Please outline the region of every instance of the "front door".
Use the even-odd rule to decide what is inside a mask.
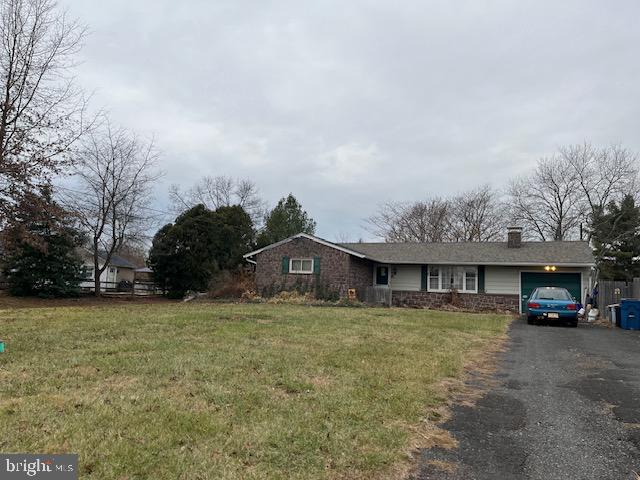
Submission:
[[[388,285],[389,275],[389,270],[387,266],[377,266],[376,269],[376,285]]]

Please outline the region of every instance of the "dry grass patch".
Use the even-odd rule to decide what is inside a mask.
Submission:
[[[480,399],[493,387],[499,383],[494,374],[497,366],[497,354],[505,351],[508,337],[505,331],[494,338],[491,342],[487,342],[483,348],[475,349],[467,355],[462,373],[455,377],[446,377],[436,383],[435,390],[442,392],[444,400],[436,407],[428,410],[420,425],[405,427],[414,433],[410,443],[411,449],[403,462],[398,462],[391,471],[382,476],[388,479],[406,479],[411,473],[416,474],[416,459],[423,449],[439,448],[448,450],[458,448],[458,441],[446,430],[440,426],[445,423],[451,418],[451,406],[455,404],[473,408]],[[458,467],[448,462],[437,460],[427,462],[442,471],[453,472]]]
[[[0,331],[8,349],[0,358],[0,451],[79,452],[82,478],[181,479],[318,479],[394,477],[406,467],[409,453],[416,448],[432,445],[455,446],[455,441],[436,424],[445,417],[448,399],[464,392],[465,369],[474,362],[483,362],[480,352],[495,350],[510,318],[502,315],[478,315],[402,309],[324,308],[284,305],[195,304],[128,305],[10,310],[0,310]]]

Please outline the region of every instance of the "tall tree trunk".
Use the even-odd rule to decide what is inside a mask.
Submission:
[[[100,277],[102,273],[99,266],[98,246],[95,242],[94,245],[93,257],[94,265],[94,294],[97,298],[101,296],[101,284]]]

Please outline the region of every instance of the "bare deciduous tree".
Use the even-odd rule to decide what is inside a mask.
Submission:
[[[69,148],[87,128],[84,118],[86,101],[82,93],[74,84],[70,71],[85,34],[85,28],[58,10],[55,2],[51,0],[0,0],[0,226],[24,196],[48,184],[52,175],[60,171],[69,159]]]
[[[450,226],[450,201],[438,198],[434,198],[429,200],[409,203],[388,202],[380,206],[378,213],[367,220],[371,232],[390,242],[439,242],[449,240]]]
[[[453,240],[458,241],[485,242],[498,240],[504,236],[505,229],[504,210],[497,193],[490,186],[487,185],[465,192],[453,198],[451,202],[451,236]]]
[[[638,176],[638,155],[618,145],[600,149],[594,147],[588,143],[559,148],[560,159],[567,163],[573,172],[573,177],[580,191],[581,201],[587,211],[589,222],[593,230],[592,223],[611,201],[619,201],[627,194],[635,195]]]
[[[367,219],[370,231],[387,241],[406,242],[422,242],[465,241],[478,242],[499,240],[504,234],[504,209],[497,192],[487,185],[460,194],[450,199],[436,197],[425,201],[409,202],[405,203],[389,202],[381,205],[377,214]]]
[[[82,226],[89,236],[93,257],[95,294],[100,295],[101,282],[100,278],[112,257],[125,243],[134,244],[143,238],[153,218],[152,212],[148,207],[151,199],[153,183],[162,175],[156,170],[157,152],[152,141],[143,141],[135,135],[122,128],[112,128],[107,120],[102,130],[90,134],[83,142],[75,166],[75,171],[79,185],[66,199],[67,208],[75,212]]]
[[[553,240],[568,240],[576,237],[580,223],[585,219],[586,209],[571,166],[559,156],[541,159],[532,173],[512,181],[508,189],[510,216],[513,223],[522,225],[525,229],[525,235],[544,241]]]
[[[205,176],[200,181],[184,192],[176,185],[170,186],[170,198],[173,210],[179,213],[196,205],[201,204],[212,210],[225,206],[239,205],[249,214],[255,226],[259,225],[263,220],[266,209],[265,202],[260,198],[258,189],[255,183],[247,179],[235,179],[224,176]]]
[[[345,231],[339,231],[335,236],[334,242],[339,244],[354,243],[355,243],[353,238],[349,232]]]
[[[638,175],[638,155],[624,148],[616,145],[602,149],[596,148],[587,143],[565,147],[561,147],[558,154],[553,157],[540,160],[536,168],[531,174],[513,181],[509,189],[509,206],[512,221],[523,225],[529,234],[540,240],[565,240],[577,238],[581,224],[589,224],[593,228],[592,222],[610,201],[622,199],[626,193],[634,193]]]

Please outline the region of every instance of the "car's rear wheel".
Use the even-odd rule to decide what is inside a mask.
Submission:
[[[536,322],[536,320],[534,316],[528,315],[527,318],[527,323],[530,325],[534,325]]]
[[[577,328],[578,324],[578,321],[576,320],[572,321],[571,320],[568,324],[569,327],[573,328]]]

